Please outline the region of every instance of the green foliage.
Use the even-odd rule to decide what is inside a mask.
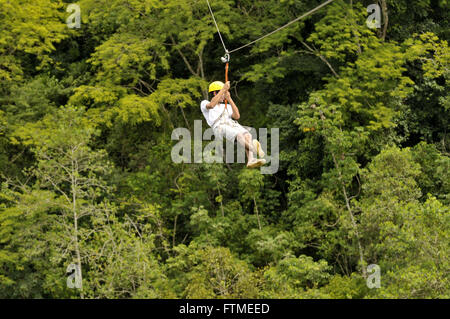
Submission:
[[[277,266],[267,269],[264,273],[264,289],[262,293],[262,297],[281,298],[303,298],[305,289],[312,289],[321,286],[327,282],[330,276],[328,272],[330,268],[325,260],[321,260],[315,263],[312,258],[301,254],[298,258],[291,256],[287,256],[278,263]]]
[[[385,251],[383,266],[387,269],[385,277],[388,284],[378,292],[378,297],[389,298],[394,296],[402,298],[448,298],[450,283],[448,278],[449,260],[449,241],[448,226],[450,222],[449,217],[449,207],[444,205],[431,196],[425,203],[419,205],[411,203],[399,209],[402,219],[401,223],[390,223],[383,227],[381,234],[384,239],[379,245]]]
[[[436,197],[448,206],[449,202],[450,187],[449,183],[450,179],[449,172],[450,159],[439,152],[435,145],[431,145],[423,142],[416,145],[412,150],[414,161],[420,164],[421,168],[421,172],[416,179],[418,184],[424,195],[431,194]]]
[[[31,2],[27,1],[12,1],[2,0],[0,3],[0,13],[2,20],[0,31],[2,35],[0,38],[0,90],[4,90],[13,85],[17,84],[25,78],[24,69],[23,65],[29,56],[34,56],[38,61],[33,68],[40,70],[54,62],[50,56],[50,53],[55,50],[55,44],[68,37],[68,32],[65,24],[61,21],[62,15],[60,9],[63,5],[62,1],[40,0]]]
[[[95,54],[88,60],[94,67],[98,67],[99,71],[96,74],[96,81],[111,83],[118,85],[135,86],[141,77],[146,76],[153,81],[156,77],[156,66],[161,65],[168,69],[167,61],[164,54],[164,47],[158,47],[159,43],[154,40],[148,39],[133,34],[122,33],[114,35],[97,48]]]
[[[345,61],[355,57],[359,53],[363,50],[369,47],[374,40],[375,36],[370,29],[366,27],[365,23],[366,19],[366,9],[358,2],[354,9],[348,4],[343,1],[336,1],[327,8],[325,17],[315,24],[315,32],[307,39],[316,45],[320,51],[326,58],[333,59],[340,61]]]
[[[354,273],[350,276],[346,276],[336,275],[331,278],[326,286],[321,289],[321,293],[323,294],[323,297],[337,299],[361,299],[368,294],[368,289],[365,280],[359,275]]]
[[[171,158],[171,131],[185,126],[194,138],[193,122],[202,118],[198,103],[207,97],[207,84],[213,80],[223,80],[222,47],[205,1],[186,0],[80,0],[82,28],[70,30],[65,23],[67,2],[58,0],[0,1],[0,298],[417,298],[449,298],[450,163],[448,129],[450,124],[448,0],[387,1],[388,24],[375,31],[366,27],[367,9],[358,1],[336,1],[312,15],[245,49],[232,53],[229,73],[233,96],[242,116],[239,123],[253,127],[280,128],[280,170],[271,176],[238,164],[175,164]],[[235,49],[281,26],[324,2],[320,0],[296,1],[210,1],[228,49]],[[81,266],[83,289],[68,289],[66,269],[71,263]],[[381,288],[368,289],[366,266],[377,263],[381,269]]]
[[[223,247],[216,248],[208,246],[204,247],[192,244],[188,247],[182,245],[175,247],[176,256],[167,260],[168,272],[174,283],[175,287],[179,287],[180,297],[187,298],[255,298],[258,292],[257,287],[258,283],[257,278],[251,271],[246,263],[234,257],[227,248]]]

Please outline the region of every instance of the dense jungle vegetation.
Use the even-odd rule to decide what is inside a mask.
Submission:
[[[173,163],[171,131],[182,126],[193,132],[194,120],[203,120],[203,131],[208,127],[199,108],[210,82],[224,79],[223,49],[205,0],[80,0],[81,27],[69,28],[66,21],[72,13],[66,11],[71,1],[53,0],[0,0],[0,298],[450,298],[450,105],[449,0],[336,0],[313,15],[231,55],[230,68],[231,94],[240,110],[240,124],[257,128],[279,128],[279,169],[274,175],[248,169],[243,164]],[[226,45],[232,50],[277,28],[319,5],[324,0],[210,0]],[[67,267],[72,264],[81,267],[82,290],[67,287]],[[379,3],[381,10],[381,28],[369,28],[367,6]],[[372,263],[380,267],[380,287],[371,289],[366,285]]]

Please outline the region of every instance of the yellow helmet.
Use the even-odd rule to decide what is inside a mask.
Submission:
[[[216,82],[212,82],[209,86],[209,88],[208,92],[217,91],[221,90],[224,86],[225,84],[223,82],[219,81],[214,81]]]

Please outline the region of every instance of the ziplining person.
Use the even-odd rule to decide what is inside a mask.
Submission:
[[[223,140],[223,137],[232,142],[236,139],[245,149],[247,157],[247,168],[256,168],[263,165],[267,162],[262,159],[265,155],[259,142],[255,138],[253,141],[251,133],[237,122],[240,117],[239,109],[232,99],[229,91],[230,85],[229,80],[225,84],[219,81],[215,81],[210,84],[208,89],[210,100],[202,100],[200,107],[202,112],[208,124],[213,130],[216,139]],[[262,158],[255,158],[255,154]]]
[[[232,99],[229,92],[230,84],[228,80],[228,67],[231,53],[238,51],[251,45],[271,35],[276,33],[292,24],[313,14],[334,1],[335,0],[328,0],[299,17],[272,31],[244,45],[229,51],[226,47],[209,1],[210,0],[206,0],[211,15],[221,42],[225,52],[225,56],[221,58],[222,62],[226,63],[225,72],[225,83],[218,81],[211,83],[208,90],[211,101],[205,100],[201,101],[201,110],[207,122],[213,129],[215,137],[222,140],[224,136],[227,140],[234,141],[235,138],[239,143],[245,147],[248,160],[247,167],[254,168],[264,165],[266,161],[263,159],[254,159],[254,153],[260,157],[264,157],[264,152],[262,151],[260,143],[256,140],[252,140],[250,132],[240,125],[237,121],[240,117],[239,110]],[[229,100],[230,105],[226,105]],[[224,101],[226,104],[219,103]],[[311,131],[315,130],[312,127]]]

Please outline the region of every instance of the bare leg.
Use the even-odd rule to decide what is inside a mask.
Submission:
[[[246,155],[247,153],[248,162],[254,161],[253,160],[255,151],[253,145],[252,138],[251,134],[247,133],[244,134],[238,134],[237,136],[237,140],[241,145],[245,147]]]
[[[254,148],[253,141],[252,137],[250,133],[247,133],[243,136],[245,137],[246,145],[250,152],[253,152],[251,153],[256,154],[256,149]]]

